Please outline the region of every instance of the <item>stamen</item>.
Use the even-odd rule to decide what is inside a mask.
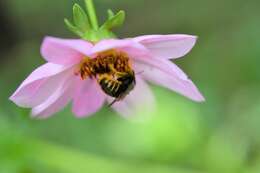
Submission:
[[[127,72],[131,72],[132,70],[130,62],[130,60],[127,54],[123,52],[119,52],[115,50],[110,50],[100,53],[94,58],[85,57],[81,62],[79,66],[79,70],[74,74],[76,75],[80,75],[82,79],[82,80],[95,77],[99,74],[106,74],[106,73],[110,74],[120,72],[126,73]]]

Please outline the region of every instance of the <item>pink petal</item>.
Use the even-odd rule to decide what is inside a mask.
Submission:
[[[60,83],[66,79],[66,78],[69,74],[72,68],[73,67],[66,67],[59,65],[50,63],[46,63],[38,68],[30,74],[10,98],[13,102],[22,107],[33,107],[39,104],[49,97],[52,93],[55,88],[59,87]]]
[[[86,41],[77,39],[63,39],[51,37],[46,37],[43,42],[42,44],[41,51],[42,56],[49,62],[52,62],[57,64],[68,65],[72,65],[77,63],[85,56],[89,55],[90,51],[93,46],[92,44]]]
[[[146,36],[142,36],[134,38],[134,40],[144,45],[154,56],[158,58],[171,59],[175,59],[181,57],[182,57],[192,50],[196,42],[197,38],[196,36],[188,35],[148,35]]]
[[[92,54],[94,54],[105,51],[113,49],[120,50],[127,53],[130,57],[141,56],[143,56],[149,54],[149,51],[142,45],[130,39],[121,39],[123,40],[115,39],[106,39],[108,40],[103,40],[98,43],[94,46],[92,50]]]
[[[103,105],[105,100],[105,96],[96,82],[97,81],[91,80],[84,80],[78,79],[77,83],[78,81],[76,92],[74,95],[73,100],[73,114],[74,112],[77,117],[83,117],[91,115],[98,111],[102,106]]]
[[[205,100],[201,93],[199,91],[193,83],[185,74],[180,68],[171,62],[167,60],[162,60],[158,61],[156,58],[157,67],[146,64],[140,63],[136,63],[135,66],[136,71],[143,71],[142,76],[147,80],[151,82],[165,87],[170,89],[195,101],[196,101],[200,102]]]
[[[68,80],[64,81],[63,84],[58,87],[53,93],[50,97],[41,104],[37,106],[32,109],[32,116],[37,117],[35,116],[42,118],[46,118],[61,110],[62,109],[68,104],[72,97],[74,92],[75,86],[75,82],[74,84],[75,78],[75,76],[71,76]]]
[[[183,78],[181,79],[186,80],[188,78],[186,74],[179,68],[173,63],[171,61],[163,59],[155,58],[151,56],[147,55],[149,56],[142,56],[138,57],[138,56],[131,58],[134,59],[134,65],[137,64],[145,64],[151,67],[154,67],[160,69],[166,73],[170,73],[168,74],[175,73],[179,78]],[[143,71],[142,69],[141,73]],[[137,72],[138,74],[138,71]]]
[[[136,85],[135,87],[124,100],[117,102],[112,106],[113,109],[121,115],[125,116],[123,117],[128,117],[142,114],[155,112],[154,111],[155,109],[155,100],[154,96],[149,87],[144,80],[139,77],[137,77],[136,80]],[[114,99],[109,98],[108,101],[110,102]]]

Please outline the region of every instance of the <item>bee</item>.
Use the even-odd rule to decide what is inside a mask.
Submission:
[[[82,80],[89,78],[96,79],[104,93],[116,99],[110,104],[111,107],[114,103],[123,99],[133,90],[136,84],[135,74],[134,70],[132,70],[129,57],[122,52],[117,52],[113,50],[111,51],[104,52],[100,54],[95,58],[84,58],[80,65],[79,73]]]

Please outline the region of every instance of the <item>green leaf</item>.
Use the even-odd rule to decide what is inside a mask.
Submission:
[[[76,3],[73,7],[73,17],[75,25],[83,32],[85,32],[90,29],[90,27],[88,17],[84,10],[77,4]]]
[[[115,15],[113,11],[110,9],[107,11],[108,15],[108,19],[112,19]]]
[[[101,30],[110,30],[114,28],[119,27],[124,23],[125,17],[125,12],[123,11],[119,11],[118,13],[109,19],[102,25]],[[112,12],[111,14],[112,11],[108,13],[110,13],[110,16],[112,16]]]
[[[65,17],[64,21],[68,29],[77,35],[81,37],[85,34],[82,32],[75,26],[67,19]]]

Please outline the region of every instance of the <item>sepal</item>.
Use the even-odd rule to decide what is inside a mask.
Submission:
[[[70,31],[74,33],[80,37],[83,37],[84,35],[84,33],[82,32],[75,26],[67,19],[65,18],[64,20],[65,24]]]
[[[108,15],[108,19],[110,19],[114,17],[115,16],[114,12],[110,9],[107,11]]]
[[[75,4],[73,7],[73,17],[75,25],[83,32],[85,32],[90,29],[90,26],[87,14],[85,12],[78,4]]]
[[[94,27],[89,23],[90,19],[88,14],[77,4],[76,3],[73,7],[73,22],[71,22],[67,19],[65,18],[64,20],[65,24],[69,30],[77,35],[83,39],[93,42],[97,42],[103,39],[115,38],[117,36],[112,32],[112,28],[113,29],[122,25],[123,25],[125,18],[125,12],[121,10],[116,15],[112,10],[108,10],[108,18],[106,22],[100,27]]]
[[[125,20],[125,12],[121,10],[122,11],[119,11],[115,16],[114,14],[110,9],[108,12],[109,16],[107,21],[101,26],[101,29],[109,30],[113,30],[111,29],[122,26]]]

